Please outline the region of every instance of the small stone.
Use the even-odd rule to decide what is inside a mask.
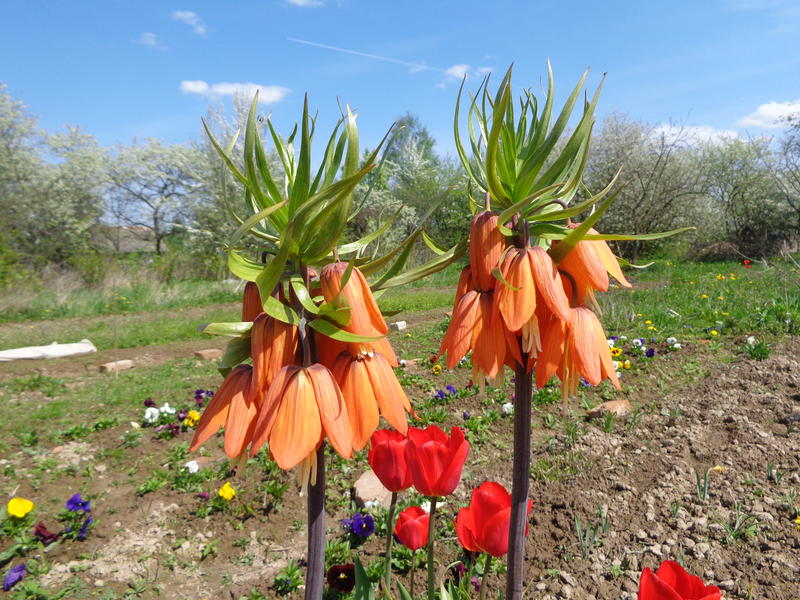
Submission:
[[[98,579],[94,581],[94,586],[100,588],[100,587],[104,587],[105,583],[104,580],[100,579]]]
[[[661,545],[659,544],[655,544],[648,548],[649,549],[647,550],[656,556],[661,557],[662,555]]]
[[[611,413],[612,415],[620,417],[625,415],[633,409],[630,403],[627,399],[621,399],[619,400],[607,401],[595,407],[586,414],[590,419],[600,417],[605,413]]]
[[[706,554],[710,549],[710,544],[703,542],[699,543],[698,542],[694,548],[695,556],[699,554]]]
[[[224,354],[222,349],[214,348],[208,349],[198,350],[194,352],[194,356],[199,358],[203,360],[212,360],[222,358],[223,354]]]
[[[360,506],[364,506],[368,502],[376,502],[387,508],[390,506],[392,493],[386,489],[372,470],[367,470],[357,479],[353,486],[356,503]]]
[[[391,324],[390,323],[390,328],[396,331],[402,331],[406,329],[407,327],[407,322],[403,320],[399,321],[397,321]]]
[[[563,583],[568,584],[572,586],[577,586],[577,581],[574,576],[564,571],[559,571],[559,575]]]
[[[99,365],[99,371],[102,373],[108,373],[117,372],[133,368],[134,364],[133,360],[126,359],[115,361]]]
[[[641,529],[636,532],[636,538],[640,540],[644,540],[648,537],[646,532],[645,531]]]
[[[559,596],[563,598],[568,599],[572,598],[574,591],[573,586],[569,585],[570,584],[566,584],[562,586]]]
[[[543,582],[539,582],[535,585],[535,589],[538,591],[545,591],[547,588],[547,584]]]
[[[724,590],[732,590],[734,586],[735,582],[731,579],[727,579],[717,583],[717,586]]]

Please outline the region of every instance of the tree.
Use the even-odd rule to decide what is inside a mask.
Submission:
[[[788,206],[780,197],[771,166],[770,139],[743,140],[738,138],[729,138],[703,145],[702,152],[706,192],[723,215],[726,238],[741,252],[750,256],[761,256],[773,253],[778,245],[787,237]]]
[[[685,129],[678,127],[659,130],[641,122],[632,121],[625,115],[613,114],[606,118],[601,131],[593,140],[584,181],[591,192],[596,193],[607,184],[622,166],[619,182],[623,185],[619,195],[601,219],[606,231],[640,234],[669,230],[686,225],[694,225],[706,208],[703,194],[702,175],[697,154]],[[655,247],[639,240],[618,245],[618,250],[635,261],[643,251]]]
[[[800,114],[788,120],[789,128],[786,134],[779,144],[777,156],[774,162],[773,174],[780,196],[785,203],[788,211],[791,215],[790,233],[796,240],[800,235]]]
[[[107,209],[117,224],[140,227],[144,238],[152,236],[155,253],[162,255],[164,241],[169,235],[195,229],[196,210],[202,190],[202,184],[197,169],[202,163],[202,156],[196,147],[181,145],[166,146],[160,140],[148,139],[142,145],[119,146],[108,162]]]

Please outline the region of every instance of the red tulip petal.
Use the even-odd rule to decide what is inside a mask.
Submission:
[[[640,579],[638,596],[638,600],[685,600],[667,584],[662,581],[654,574],[650,568],[645,568],[642,573]]]
[[[690,574],[674,561],[667,560],[662,562],[655,574],[658,579],[675,591],[680,598],[684,600],[703,600],[719,597],[720,591],[716,586],[706,586],[699,577]]]
[[[474,530],[475,526],[472,513],[469,507],[459,509],[455,523],[455,530],[460,543],[467,550],[474,552],[479,552],[480,550],[475,539]]]

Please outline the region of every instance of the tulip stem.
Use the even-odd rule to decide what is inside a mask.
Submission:
[[[322,443],[317,451],[316,482],[308,487],[307,509],[308,523],[307,566],[305,600],[321,600],[323,594],[325,574],[325,550],[326,544],[325,533],[325,491],[326,483],[324,445]]]
[[[483,574],[481,580],[479,596],[479,600],[485,600],[488,580],[488,576],[490,569],[492,559],[491,555],[487,553],[485,557]]]
[[[508,563],[505,600],[521,600],[524,577],[524,547],[527,513],[531,448],[531,419],[532,379],[525,366],[527,362],[527,353],[522,353],[522,364],[517,365],[515,371],[514,443],[512,497],[507,565]]]
[[[389,510],[387,520],[387,530],[385,552],[385,586],[387,595],[390,595],[391,589],[391,563],[392,553],[393,531],[394,518],[397,500],[398,492],[392,492]]]
[[[414,596],[414,583],[415,579],[414,577],[416,568],[417,556],[417,552],[415,549],[412,553],[412,558],[410,572],[410,596],[413,600]]]
[[[435,513],[437,498],[431,496],[430,503],[429,524],[427,550],[427,570],[428,600],[434,600],[435,590],[435,567],[434,563],[435,527]]]

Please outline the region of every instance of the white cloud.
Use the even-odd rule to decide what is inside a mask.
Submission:
[[[322,0],[286,0],[291,4],[297,6],[306,8],[307,7],[319,7],[324,5],[326,3]]]
[[[681,126],[663,123],[654,128],[651,132],[651,137],[658,138],[663,136],[666,141],[670,143],[683,143],[691,145],[695,145],[703,143],[709,143],[716,144],[726,140],[734,139],[739,137],[738,131],[730,130],[716,129],[710,126]]]
[[[207,28],[196,13],[192,11],[174,11],[172,14],[172,19],[190,26],[196,35],[205,35]]]
[[[478,67],[475,71],[477,75],[486,75],[492,72],[493,72],[493,67],[490,67],[484,66],[482,67]]]
[[[222,82],[210,84],[202,80],[183,80],[180,84],[181,91],[186,94],[195,94],[211,98],[217,98],[227,96],[243,96],[250,99],[259,90],[259,103],[270,104],[282,101],[290,93],[291,89],[280,86],[266,86],[250,82]]]
[[[469,72],[472,66],[465,64],[456,64],[445,70],[445,74],[450,77],[458,79],[463,79]]]
[[[786,126],[786,120],[792,116],[800,116],[800,100],[779,102],[774,101],[759,105],[755,111],[739,120],[737,124],[742,127],[753,127],[771,129],[778,129]]]
[[[165,50],[166,48],[158,39],[156,34],[151,32],[143,32],[138,39],[133,42],[135,43],[144,46],[160,50]]]

